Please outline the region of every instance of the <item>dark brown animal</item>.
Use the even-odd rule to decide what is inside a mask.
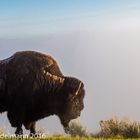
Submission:
[[[81,111],[84,107],[83,100],[85,94],[84,87],[82,82],[76,78],[71,77],[67,77],[63,75],[57,63],[51,56],[43,54],[38,52],[28,51],[24,51],[22,52],[18,52],[9,58],[4,60],[0,61],[0,112],[7,111],[7,115],[10,122],[12,126],[17,128],[15,134],[22,134],[22,125],[24,125],[26,129],[30,129],[30,133],[36,133],[35,128],[35,122],[38,120],[51,115],[56,115],[59,117],[62,124],[66,132],[68,129],[68,125],[71,120],[76,118],[80,115]]]

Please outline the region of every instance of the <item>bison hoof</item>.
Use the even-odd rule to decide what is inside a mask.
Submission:
[[[23,131],[22,130],[20,131],[16,131],[15,134],[17,138],[22,138],[23,136]]]

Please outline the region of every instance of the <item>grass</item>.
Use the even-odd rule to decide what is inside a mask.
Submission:
[[[72,122],[69,127],[69,131],[68,131],[67,135],[59,134],[55,134],[52,136],[49,135],[42,130],[40,131],[38,131],[38,133],[32,137],[29,138],[28,135],[23,135],[23,137],[16,138],[14,137],[8,138],[10,137],[5,137],[4,139],[7,140],[11,139],[12,140],[22,139],[29,140],[125,140],[140,140],[140,123],[138,122],[132,122],[128,120],[123,120],[116,118],[118,117],[114,117],[108,120],[104,120],[100,121],[100,125],[101,129],[98,133],[95,134],[87,131],[79,122]],[[0,136],[5,136],[8,136],[1,130]],[[1,140],[2,139],[4,138],[2,137],[0,137]]]
[[[123,138],[87,138],[73,137],[49,137],[44,139],[34,138],[35,139],[31,138],[25,139],[26,140],[123,140]],[[139,140],[137,139],[124,139],[127,140]],[[18,140],[15,138],[11,138],[11,140]],[[9,140],[9,138],[5,138],[7,139],[3,139],[5,140]]]
[[[123,140],[123,137],[122,139],[118,138],[87,138],[73,137],[51,137],[46,139],[47,140]],[[132,140],[132,139],[124,139],[127,140]],[[135,139],[137,140],[139,139]],[[136,140],[134,139],[133,140]]]

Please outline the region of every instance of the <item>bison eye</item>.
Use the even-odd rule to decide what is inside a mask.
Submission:
[[[79,100],[76,100],[75,103],[77,106],[79,104]]]

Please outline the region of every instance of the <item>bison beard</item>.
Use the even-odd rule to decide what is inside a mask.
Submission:
[[[17,128],[15,134],[22,134],[22,125],[24,125],[26,129],[30,129],[30,133],[36,133],[35,128],[35,122],[38,120],[51,115],[57,115],[60,119],[63,126],[67,133],[70,120],[74,119],[80,116],[81,111],[84,107],[83,102],[84,94],[85,96],[84,86],[82,82],[76,78],[71,77],[67,77],[62,74],[59,67],[57,63],[51,56],[31,51],[26,51],[22,52],[18,52],[8,59],[0,61],[0,112],[7,111],[7,115],[10,122],[12,126]]]

